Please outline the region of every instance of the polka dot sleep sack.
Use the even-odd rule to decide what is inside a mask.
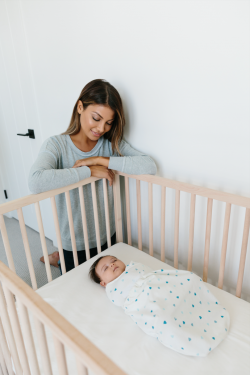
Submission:
[[[112,303],[123,308],[125,313],[130,316],[139,327],[147,334],[156,338],[165,346],[182,354],[192,356],[207,356],[211,351],[217,347],[226,336],[229,330],[230,320],[229,313],[220,304],[215,297],[208,289],[206,285],[199,276],[192,272],[183,270],[166,270],[162,269],[154,271],[142,264],[131,261],[124,271],[119,277],[107,284],[106,291],[108,297]]]

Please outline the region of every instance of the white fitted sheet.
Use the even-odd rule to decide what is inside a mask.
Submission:
[[[207,283],[208,288],[228,311],[230,315],[230,328],[226,339],[205,358],[191,357],[180,354],[164,346],[156,339],[145,334],[122,309],[110,303],[103,287],[91,281],[88,277],[88,272],[91,265],[99,256],[108,255],[113,255],[120,259],[126,264],[133,260],[147,265],[154,270],[161,268],[168,269],[174,268],[149,255],[133,247],[123,243],[118,243],[74,269],[36,291],[43,299],[51,305],[129,375],[149,375],[182,374],[204,375],[209,374],[233,374],[237,372],[242,375],[250,375],[250,303],[234,296]],[[66,349],[69,374],[76,374],[75,359]],[[52,338],[48,335],[52,366],[57,374],[57,366],[54,353]]]

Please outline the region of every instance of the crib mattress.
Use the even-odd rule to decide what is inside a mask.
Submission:
[[[98,255],[36,291],[43,299],[51,305],[129,375],[142,375],[189,374],[197,375],[216,374],[233,374],[237,372],[242,375],[249,375],[250,371],[250,304],[246,301],[240,299],[225,291],[219,289],[207,283],[207,287],[228,311],[230,315],[230,328],[226,339],[205,358],[191,357],[180,354],[164,346],[156,339],[145,334],[120,307],[112,305],[106,296],[105,289],[88,278],[88,272],[91,265],[100,255]],[[119,243],[102,252],[101,255],[114,255],[127,264],[132,260],[145,264],[154,270],[161,268],[169,270],[174,268],[125,243]],[[75,358],[70,352],[66,350],[69,374],[76,374]],[[51,353],[51,360],[54,373],[58,373],[54,352],[52,336],[48,333],[49,349]]]

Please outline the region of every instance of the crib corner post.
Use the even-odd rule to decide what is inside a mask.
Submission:
[[[120,181],[119,176],[116,172],[115,175],[113,182],[114,203],[115,220],[116,234],[116,242],[119,243],[119,242],[123,242],[122,223],[121,204],[120,185]]]

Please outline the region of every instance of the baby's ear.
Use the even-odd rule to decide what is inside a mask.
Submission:
[[[101,281],[100,284],[101,286],[106,287],[106,283],[103,281]]]

